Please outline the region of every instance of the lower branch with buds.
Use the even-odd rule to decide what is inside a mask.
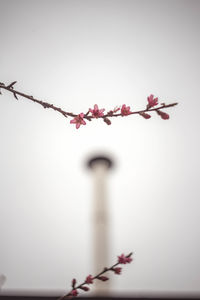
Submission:
[[[107,125],[111,125],[111,118],[116,117],[122,117],[136,114],[146,119],[152,118],[149,113],[155,112],[164,120],[169,119],[169,115],[161,109],[166,109],[174,106],[179,103],[173,103],[169,104],[161,103],[158,107],[158,98],[155,98],[152,94],[147,97],[148,104],[147,104],[145,109],[136,111],[131,111],[131,107],[124,104],[120,107],[116,107],[112,110],[110,110],[105,113],[105,108],[100,109],[96,103],[93,109],[90,107],[86,113],[82,112],[78,114],[71,113],[66,111],[61,108],[42,100],[37,99],[30,95],[25,94],[15,89],[14,90],[14,85],[18,82],[14,81],[7,85],[3,84],[5,83],[0,83],[0,95],[1,93],[1,89],[6,90],[11,93],[12,93],[17,101],[19,96],[27,99],[40,105],[44,108],[52,109],[63,115],[66,118],[70,117],[73,118],[70,122],[71,124],[75,124],[77,130],[82,125],[86,125],[86,121],[91,121],[94,119],[102,119]]]
[[[88,275],[84,281],[80,284],[78,285],[76,280],[75,277],[72,281],[71,286],[72,287],[71,291],[66,294],[65,295],[60,297],[58,300],[63,300],[72,298],[78,296],[78,295],[81,290],[86,292],[90,290],[90,289],[88,286],[88,285],[93,284],[94,280],[106,281],[110,279],[106,276],[103,275],[109,271],[110,271],[118,275],[120,275],[122,270],[122,267],[117,267],[118,265],[123,264],[131,263],[132,259],[133,260],[131,256],[132,256],[133,253],[131,253],[127,255],[121,254],[118,258],[117,262],[109,268],[105,267],[101,272],[94,276],[90,275]]]

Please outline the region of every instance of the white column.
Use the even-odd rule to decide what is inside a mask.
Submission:
[[[108,257],[109,253],[109,211],[107,195],[107,188],[106,184],[108,172],[108,169],[111,167],[112,163],[107,157],[101,157],[95,157],[89,161],[89,165],[93,172],[94,187],[93,196],[93,212],[92,224],[93,232],[94,254],[94,273],[95,275],[101,271],[105,267],[109,265]],[[95,296],[107,295],[109,291],[109,287],[110,281],[102,282],[96,279],[95,286]]]

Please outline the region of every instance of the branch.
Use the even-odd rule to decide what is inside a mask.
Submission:
[[[75,124],[77,129],[82,125],[86,125],[85,120],[90,121],[98,118],[103,120],[107,125],[111,124],[110,118],[117,117],[121,117],[138,114],[139,115],[146,119],[151,118],[150,112],[156,112],[161,118],[165,120],[169,119],[169,115],[162,111],[161,109],[169,108],[177,105],[179,103],[174,103],[168,104],[162,103],[158,107],[158,99],[151,95],[147,97],[148,103],[145,109],[136,111],[131,111],[129,106],[127,106],[124,104],[120,108],[118,107],[111,110],[104,114],[105,109],[99,109],[97,104],[94,105],[94,109],[89,109],[86,114],[82,113],[76,114],[66,111],[61,108],[42,100],[37,99],[30,95],[28,95],[17,90],[13,87],[17,82],[15,81],[6,86],[4,83],[0,83],[0,94],[2,89],[6,90],[11,93],[12,93],[14,97],[18,100],[18,96],[25,98],[40,105],[44,108],[48,108],[58,112],[67,118],[68,117],[75,118],[69,122]]]
[[[62,296],[57,300],[62,300],[69,299],[73,297],[75,297],[79,294],[78,290],[82,290],[86,292],[90,290],[90,288],[86,285],[93,284],[94,279],[95,280],[105,281],[109,280],[109,278],[105,276],[101,276],[104,274],[109,271],[111,271],[118,275],[121,274],[122,268],[120,267],[116,267],[120,264],[126,264],[131,262],[132,260],[131,256],[132,256],[133,253],[131,253],[126,256],[123,254],[120,256],[118,256],[118,260],[115,264],[108,268],[105,268],[99,273],[95,276],[89,275],[86,277],[85,281],[78,285],[75,284],[77,283],[76,279],[73,279],[72,282],[72,287],[71,291],[63,296]]]

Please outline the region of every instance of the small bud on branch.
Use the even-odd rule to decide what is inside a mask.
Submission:
[[[89,291],[90,290],[89,287],[83,286],[82,286],[79,288],[85,291]]]
[[[164,120],[165,120],[169,119],[169,115],[166,113],[160,110],[157,110],[157,114],[161,116],[160,117]]]
[[[100,276],[96,278],[99,280],[104,281],[110,280],[109,279],[109,278],[105,276]]]
[[[73,279],[72,282],[72,288],[74,288],[76,284],[76,279]]]
[[[112,270],[114,273],[120,275],[118,274],[122,274],[121,273],[122,268],[118,267],[114,268]]]
[[[147,119],[151,118],[151,115],[148,114],[144,112],[141,112],[140,114],[143,118]]]
[[[110,119],[109,119],[106,117],[103,119],[104,121],[107,125],[111,125],[111,123]]]

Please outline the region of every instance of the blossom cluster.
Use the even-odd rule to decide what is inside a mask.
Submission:
[[[103,118],[104,122],[105,122],[109,125],[112,123],[108,117],[119,116],[127,116],[131,114],[132,114],[136,113],[132,111],[131,110],[130,106],[126,106],[126,104],[123,104],[122,106],[109,111],[105,114],[105,108],[101,108],[100,110],[97,104],[95,104],[93,109],[91,108],[90,107],[87,114],[81,113],[74,117],[75,118],[70,121],[71,124],[75,124],[76,125],[76,129],[80,128],[81,125],[86,125],[86,120],[85,122],[84,118],[90,120],[91,120],[90,117],[95,118]],[[143,111],[137,113],[146,119],[152,118],[150,114],[146,113],[146,111],[152,110],[152,108],[158,105],[158,100],[157,96],[156,99],[152,93],[151,95],[147,97],[147,99],[148,103],[145,111]],[[155,109],[155,110],[160,117],[165,120],[169,119],[169,115],[159,109]],[[165,107],[165,104],[163,104],[163,107]],[[120,111],[120,113],[116,112]]]
[[[59,298],[61,300],[78,296],[79,292],[79,290],[82,290],[86,292],[90,290],[91,289],[87,286],[93,284],[96,279],[104,282],[108,280],[109,280],[109,278],[103,274],[109,271],[111,271],[115,274],[120,275],[122,271],[122,269],[121,267],[117,267],[118,265],[123,264],[131,263],[133,259],[131,258],[132,254],[131,252],[130,254],[125,256],[126,255],[122,254],[119,256],[118,257],[117,263],[116,263],[112,266],[109,268],[104,268],[100,273],[95,276],[93,276],[90,274],[85,278],[84,282],[78,285],[77,284],[77,280],[74,278],[71,283],[72,289],[69,293]]]

